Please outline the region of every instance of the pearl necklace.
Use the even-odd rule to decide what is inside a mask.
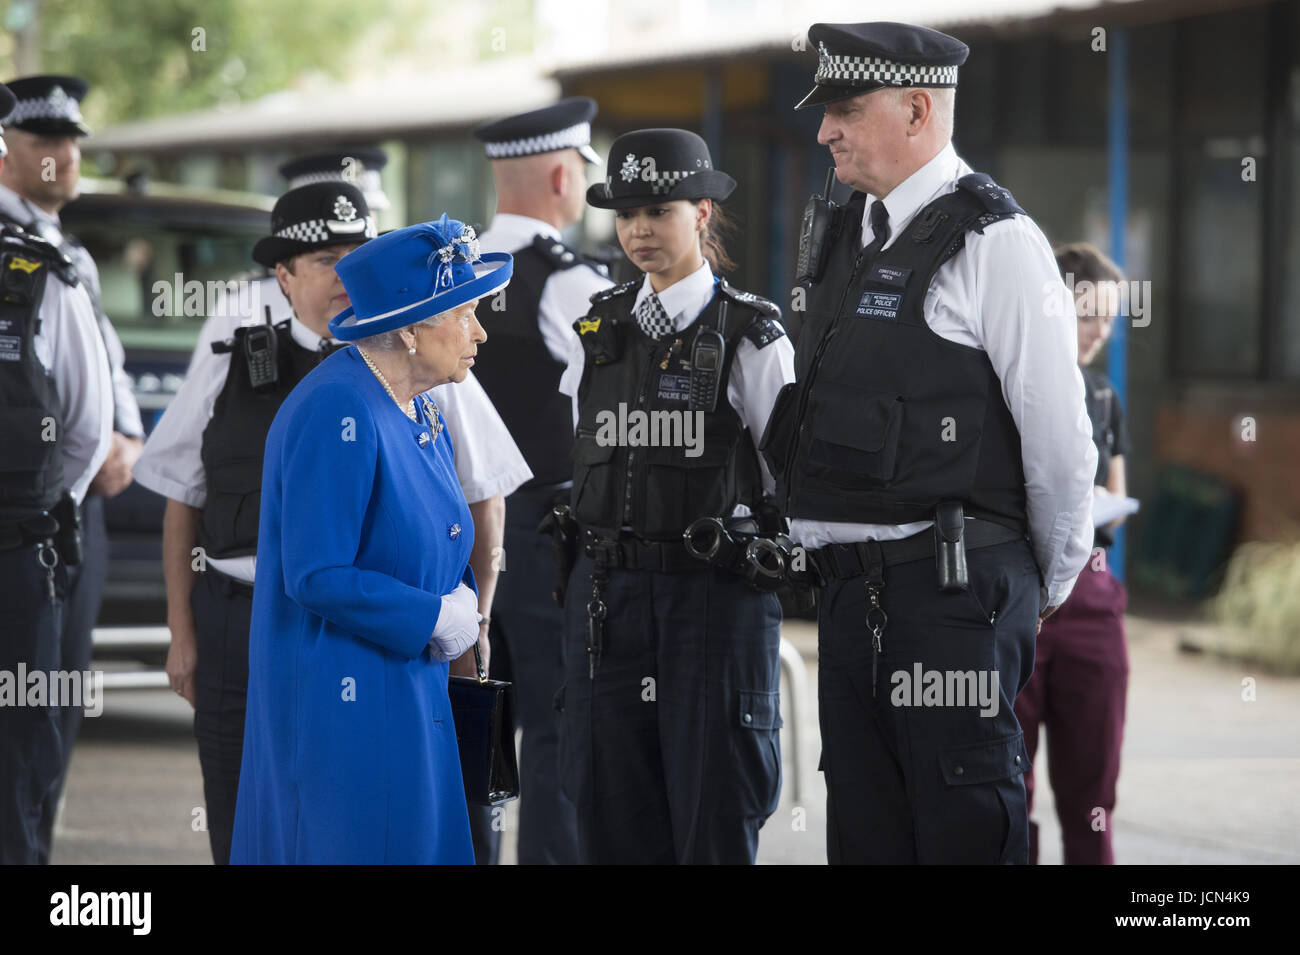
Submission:
[[[409,400],[405,406],[400,402],[386,378],[371,358],[365,351],[358,347],[358,351],[368,367],[376,377],[390,397],[410,420],[418,422],[413,399]]]

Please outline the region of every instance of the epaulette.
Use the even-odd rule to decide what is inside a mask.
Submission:
[[[583,258],[579,253],[572,249],[559,240],[538,233],[532,241],[532,247],[547,261],[557,269],[567,269],[583,263]]]
[[[1001,217],[1018,213],[1025,214],[1024,209],[1020,207],[1010,192],[993,181],[988,175],[981,173],[973,173],[958,179],[958,187],[971,193],[977,197],[988,213]]]
[[[47,240],[16,225],[5,223],[3,230],[5,252],[13,252],[15,260],[10,262],[9,268],[23,268],[30,272],[40,265],[47,265],[68,287],[76,287],[80,281],[80,276],[72,259]]]
[[[738,303],[753,309],[765,317],[779,319],[781,313],[779,308],[774,302],[748,292],[740,291],[731,286],[723,278],[718,281],[718,289],[729,298]]]
[[[632,280],[595,293],[590,297],[590,301],[593,305],[604,302],[631,292],[640,286],[641,282],[637,280]]]

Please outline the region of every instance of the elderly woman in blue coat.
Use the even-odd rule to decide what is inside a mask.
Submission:
[[[320,363],[285,400],[267,437],[250,651],[247,721],[231,859],[232,863],[474,863],[455,729],[448,696],[448,663],[473,645],[480,629],[473,578],[467,564],[475,531],[455,473],[453,446],[427,389],[446,381],[462,382],[485,335],[475,316],[475,302],[507,284],[513,265],[509,254],[479,254],[473,230],[446,218],[389,233],[353,250],[335,266],[352,304],[329,323],[335,337],[355,344]]]

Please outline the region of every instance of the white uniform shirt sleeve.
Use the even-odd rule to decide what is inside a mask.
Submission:
[[[572,401],[574,428],[576,432],[579,419],[578,391],[583,375],[585,360],[585,353],[579,336],[575,334],[570,345],[567,360],[567,367],[561,377],[558,388],[561,393],[571,397]]]
[[[578,338],[572,324],[589,313],[591,296],[611,286],[612,282],[589,266],[580,265],[552,273],[546,281],[539,303],[539,325],[541,334],[548,350],[557,361],[564,362],[569,360],[572,345]]]
[[[951,261],[955,280],[930,290],[936,325],[965,324],[984,348],[1002,385],[1003,395],[1020,434],[1031,542],[1047,593],[1047,605],[1059,605],[1067,597],[1090,554],[1093,537],[1091,513],[1096,457],[1077,359],[1074,302],[1060,278],[1049,244],[1036,225],[1025,216],[992,224],[983,234],[968,233],[965,250]]]
[[[458,478],[467,502],[473,504],[500,494],[509,495],[532,478],[533,474],[485,391],[471,372],[462,383],[438,385],[430,392],[445,420],[453,445]]]
[[[186,378],[148,438],[141,456],[132,470],[136,480],[150,490],[195,508],[202,508],[206,499],[206,483],[201,458],[202,438],[229,371],[231,353],[213,354],[211,343],[230,337],[239,324],[239,316],[226,316],[219,311],[205,321]]]
[[[107,355],[90,298],[84,287],[71,288],[55,277],[49,276],[40,310],[41,330],[33,342],[37,357],[53,376],[56,391],[64,412],[61,437],[61,457],[65,483],[79,504],[84,498],[88,487],[109,454],[112,439],[113,413],[112,381]]]
[[[760,349],[746,338],[742,338],[733,361],[728,382],[727,399],[749,430],[756,449],[762,437],[778,393],[785,384],[795,380],[794,363],[794,350],[788,336],[783,336]],[[775,483],[766,463],[760,455],[760,465],[764,494],[774,494]]]
[[[115,425],[120,424],[122,433],[134,437],[144,438],[144,430],[138,404],[134,394],[132,379],[125,369],[125,350],[111,322],[106,318],[98,324],[102,332],[112,376],[112,387],[115,410]],[[97,265],[89,253],[83,248],[76,264],[83,279],[90,287],[96,301],[102,302],[102,293]]]

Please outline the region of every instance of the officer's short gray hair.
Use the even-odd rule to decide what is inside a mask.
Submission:
[[[357,340],[353,343],[364,350],[375,352],[391,352],[406,351],[408,346],[403,342],[399,334],[402,329],[395,329]],[[411,328],[422,326],[433,327],[439,325],[447,313],[443,312],[404,327]]]
[[[954,125],[956,88],[952,87],[932,87],[927,89],[931,96],[937,129],[946,134],[947,138],[951,138]],[[896,102],[901,105],[904,99],[915,91],[916,87],[901,87],[893,90]]]

